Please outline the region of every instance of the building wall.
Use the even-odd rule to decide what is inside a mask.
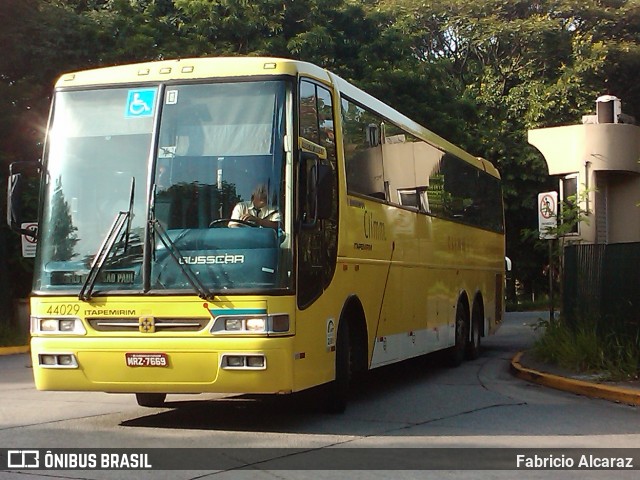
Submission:
[[[580,227],[580,233],[576,238],[588,243],[616,243],[640,241],[640,186],[640,127],[635,125],[614,123],[563,126],[530,130],[528,134],[528,141],[542,153],[547,163],[550,175],[563,176],[577,173],[579,191],[591,190],[581,207],[588,212],[588,224],[583,223]]]
[[[610,192],[609,199],[609,227],[610,243],[635,242],[640,240],[640,207],[637,206],[640,201],[640,178],[634,175],[632,176],[616,172],[609,176],[608,191]]]

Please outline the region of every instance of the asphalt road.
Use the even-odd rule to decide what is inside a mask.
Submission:
[[[638,408],[556,391],[518,379],[509,374],[509,362],[516,352],[530,347],[535,335],[532,327],[541,314],[508,314],[498,334],[483,341],[483,356],[454,369],[446,368],[437,356],[374,370],[354,394],[345,415],[327,415],[315,408],[313,394],[278,397],[199,395],[169,395],[167,408],[149,409],[138,407],[133,395],[69,392],[37,392],[33,386],[28,355],[0,356],[0,449],[113,448],[205,448],[264,449],[287,448],[306,449],[302,454],[290,455],[301,465],[314,466],[312,454],[326,454],[329,449],[380,448],[445,448],[443,456],[460,456],[460,468],[466,468],[475,450],[459,451],[455,448],[511,448],[514,455],[525,448],[577,448],[589,453],[594,448],[640,448],[640,421]],[[237,471],[234,466],[196,471],[186,470],[125,472],[103,471],[0,471],[0,479],[70,478],[87,479],[120,478],[202,479],[208,478],[400,478],[637,478],[637,471],[572,470],[568,471],[430,470],[414,470],[415,452],[404,457],[402,451],[380,451],[379,455],[370,457],[372,466],[378,461],[388,462],[387,468],[374,471],[358,469],[345,472],[330,470],[340,463],[340,455],[322,457],[329,463],[335,458],[336,465],[326,464],[327,470],[280,470],[276,467],[284,452],[277,450],[264,450],[266,463],[257,462],[250,452],[247,457],[257,471]],[[640,456],[634,467],[640,468]]]

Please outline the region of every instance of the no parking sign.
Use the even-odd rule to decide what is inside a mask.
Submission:
[[[31,258],[35,257],[37,244],[36,236],[37,234],[38,224],[34,222],[28,223],[22,223],[21,228],[33,232],[33,236],[26,235],[22,234],[22,253],[23,257],[27,258]]]
[[[556,230],[557,226],[557,218],[558,196],[557,192],[553,191],[549,192],[538,193],[538,205],[539,235],[539,239],[553,239],[557,238]]]

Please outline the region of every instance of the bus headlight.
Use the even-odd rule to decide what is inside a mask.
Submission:
[[[229,318],[225,319],[225,330],[230,331],[239,331],[243,330],[243,322],[241,318]]]
[[[279,335],[289,335],[293,334],[290,318],[288,314],[276,314],[274,315],[260,315],[256,316],[230,315],[220,316],[216,317],[214,324],[210,331],[213,334],[256,334]]]
[[[246,330],[252,332],[264,332],[266,329],[266,318],[248,318],[246,321]]]
[[[84,335],[86,334],[86,329],[79,318],[47,318],[31,317],[31,334],[61,334]]]
[[[39,330],[42,332],[55,332],[59,330],[59,323],[58,319],[40,319],[39,322]]]
[[[60,319],[59,322],[59,330],[62,332],[74,332],[76,323],[75,319]]]

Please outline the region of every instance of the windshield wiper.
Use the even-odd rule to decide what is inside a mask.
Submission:
[[[124,242],[123,249],[125,253],[128,250],[130,237],[131,225],[133,215],[132,214],[134,202],[135,184],[135,177],[132,177],[130,192],[129,205],[128,204],[126,227],[124,235]]]
[[[121,238],[125,252],[128,248],[133,208],[135,188],[135,178],[132,177],[128,209],[127,211],[119,211],[111,226],[98,251],[94,258],[88,275],[77,297],[83,301],[87,301],[91,298],[93,290],[99,274],[115,244],[118,237],[126,225],[124,233]]]
[[[204,285],[189,266],[179,260],[183,257],[175,243],[169,236],[158,220],[153,217],[150,221],[151,227],[160,239],[165,248],[166,248],[189,283],[196,292],[200,298],[208,301],[212,301],[215,299],[215,295]]]

